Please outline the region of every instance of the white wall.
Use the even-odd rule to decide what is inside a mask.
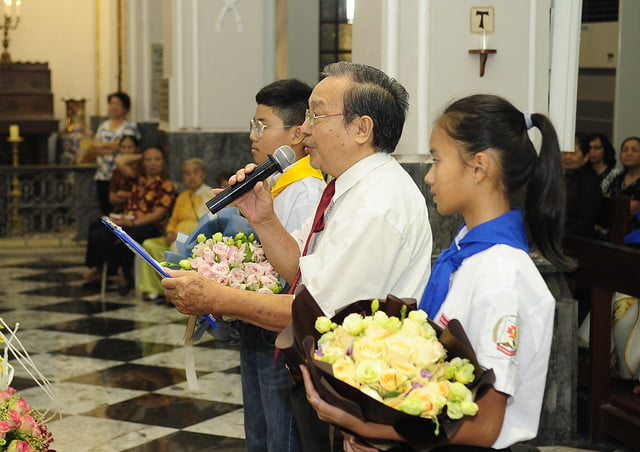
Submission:
[[[614,117],[614,134],[612,142],[618,151],[623,140],[630,136],[640,136],[640,59],[638,53],[638,43],[640,43],[640,0],[621,0],[619,13],[620,27],[618,58],[618,67],[616,73],[616,91]]]
[[[488,35],[488,47],[497,49],[497,53],[488,56],[484,77],[479,76],[479,56],[468,54],[469,49],[479,49],[481,36],[470,32],[470,9],[480,5],[474,0],[358,0],[355,7],[353,60],[377,66],[394,76],[406,87],[410,94],[410,109],[403,135],[396,152],[401,159],[424,159],[428,151],[428,138],[433,122],[448,103],[455,99],[474,93],[492,93],[506,98],[522,111],[549,113],[550,68],[550,29],[552,0],[531,0],[527,1],[495,0],[481,4],[493,7],[495,12],[495,33]],[[581,0],[563,0],[565,5],[579,6]],[[573,137],[573,129],[565,131],[567,136]],[[576,68],[577,72],[577,40],[575,40]],[[565,76],[573,76],[569,70]]]
[[[265,0],[236,3],[235,12],[231,10],[224,14],[226,4],[225,0],[167,0],[165,4],[164,16],[170,23],[169,33],[165,28],[165,74],[169,79],[169,94],[170,114],[169,123],[160,125],[167,131],[243,132],[247,130],[248,119],[255,108],[254,95],[262,86],[275,79],[275,0]]]
[[[54,100],[54,116],[62,121],[65,117],[65,106],[61,98],[87,98],[87,116],[95,114],[106,114],[106,95],[117,88],[117,80],[116,1],[66,0],[62,1],[40,0],[23,0],[20,23],[17,29],[9,33],[10,43],[9,50],[13,61],[30,62],[47,62],[51,71],[52,89]],[[96,5],[99,5],[100,29],[100,48],[96,47]],[[100,54],[100,72],[97,71],[97,50]],[[100,103],[100,112],[95,110]]]

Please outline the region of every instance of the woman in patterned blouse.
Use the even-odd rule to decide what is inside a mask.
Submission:
[[[140,243],[149,238],[162,236],[164,232],[164,224],[174,204],[176,192],[174,184],[167,178],[167,168],[164,150],[158,146],[151,146],[143,151],[142,162],[143,172],[136,183],[132,188],[128,203],[123,215],[113,218],[133,239]],[[99,276],[99,269],[104,262],[109,262],[112,269],[121,268],[122,270],[118,275],[118,287],[120,295],[125,296],[133,285],[132,269],[133,265],[133,254],[110,230],[103,226],[93,230],[89,237],[88,242],[85,263],[90,269],[88,273]],[[88,280],[87,274],[84,280]]]

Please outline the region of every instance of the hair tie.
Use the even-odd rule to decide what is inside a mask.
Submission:
[[[531,129],[534,125],[532,121],[531,113],[527,112],[524,112],[523,114],[526,128],[527,130]]]

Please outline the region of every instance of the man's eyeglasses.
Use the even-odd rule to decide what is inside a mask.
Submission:
[[[316,120],[321,118],[325,118],[337,116],[343,116],[346,114],[344,113],[335,114],[323,115],[317,115],[313,112],[311,110],[307,109],[305,113],[305,120],[308,122],[310,126],[314,125]]]
[[[277,129],[286,129],[292,127],[287,125],[278,127],[276,126],[272,126],[263,124],[260,120],[252,119],[250,121],[250,134],[255,132],[258,137],[262,136],[266,128]]]

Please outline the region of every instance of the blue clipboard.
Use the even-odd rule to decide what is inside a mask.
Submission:
[[[161,264],[157,261],[135,240],[131,236],[112,220],[109,217],[103,216],[101,220],[104,225],[108,227],[111,231],[115,233],[117,237],[121,239],[130,250],[150,264],[155,271],[163,277],[168,278],[170,277]],[[217,329],[218,327],[216,320],[211,314],[201,316],[209,323],[212,328]]]
[[[104,216],[101,221],[121,239],[129,249],[142,258],[151,265],[153,269],[163,277],[167,278],[170,277],[163,267],[136,241],[125,231],[108,217]]]

